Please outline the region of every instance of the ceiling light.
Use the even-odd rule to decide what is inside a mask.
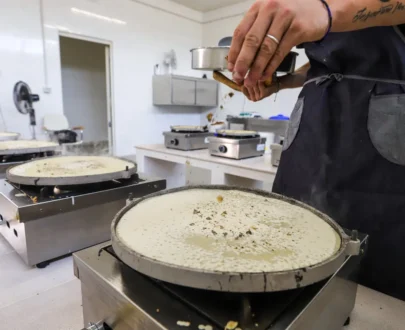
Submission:
[[[62,31],[70,32],[70,28],[69,30],[68,28],[63,26],[57,25],[44,24],[44,27],[51,29],[54,29]]]
[[[108,22],[122,25],[126,25],[127,23],[127,22],[114,18],[109,17],[97,14],[83,10],[76,8],[72,7],[71,10],[74,13],[85,15],[89,17],[90,17],[106,21],[108,21]]]

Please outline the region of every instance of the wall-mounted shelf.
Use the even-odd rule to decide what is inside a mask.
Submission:
[[[216,107],[218,104],[218,91],[219,89],[217,81],[186,76],[170,75],[155,75],[153,78],[153,105],[170,105],[187,106],[210,107]]]

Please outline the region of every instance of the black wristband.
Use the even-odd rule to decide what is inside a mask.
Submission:
[[[322,42],[329,34],[331,32],[333,20],[332,13],[330,8],[326,0],[320,0],[326,8],[328,13],[329,22],[328,29],[326,33],[323,38],[319,41],[317,42]]]

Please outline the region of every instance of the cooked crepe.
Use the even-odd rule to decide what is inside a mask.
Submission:
[[[268,198],[251,193],[234,190],[191,189],[144,200],[124,214],[116,228],[117,237],[125,245],[140,255],[168,264],[204,271],[237,272],[248,273],[284,271],[312,266],[325,261],[336,253],[341,245],[340,235],[325,221],[310,211],[282,200]]]
[[[42,159],[22,164],[9,170],[9,174],[21,177],[50,178],[88,176],[112,173],[123,171],[128,167],[128,169],[132,169],[136,166],[133,163],[116,158],[105,156],[65,156],[52,158]]]

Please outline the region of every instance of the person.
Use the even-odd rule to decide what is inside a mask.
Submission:
[[[293,110],[283,147],[283,154],[274,185],[274,192],[300,200],[327,214],[343,227],[369,234],[368,250],[361,267],[360,283],[405,301],[405,34],[405,0],[259,0],[254,3],[235,31],[228,58],[229,70],[233,72],[233,80],[244,87],[244,93],[251,101],[258,101],[282,89],[304,87]],[[283,59],[294,46],[304,46],[309,62],[293,74],[285,76],[267,88],[263,82],[271,77]]]

